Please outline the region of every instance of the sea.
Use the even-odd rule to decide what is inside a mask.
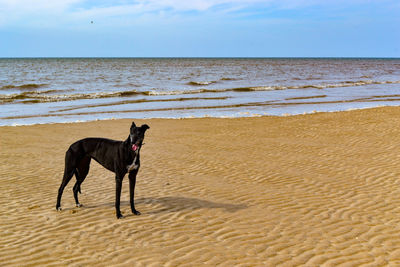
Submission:
[[[271,115],[282,116],[322,112],[329,112],[385,106],[400,106],[400,59],[378,58],[0,58],[0,126],[61,123],[126,118],[134,119],[212,117],[233,118]]]

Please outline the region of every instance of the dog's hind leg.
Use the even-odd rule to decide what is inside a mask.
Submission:
[[[61,209],[61,199],[65,186],[68,184],[72,177],[74,173],[75,169],[75,164],[73,154],[71,150],[66,151],[65,162],[65,167],[64,172],[63,179],[58,191],[56,209],[60,211]]]
[[[85,156],[78,164],[77,168],[75,170],[76,182],[73,188],[74,200],[75,198],[76,206],[81,208],[82,204],[79,203],[78,196],[78,192],[81,193],[81,190],[80,185],[82,184],[86,177],[89,171],[89,168],[91,159],[89,156]]]

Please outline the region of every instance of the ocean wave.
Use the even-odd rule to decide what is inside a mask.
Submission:
[[[186,85],[197,86],[201,86],[213,84],[217,83],[217,81],[191,81],[185,84],[188,84]]]
[[[309,88],[320,89],[331,88],[350,87],[363,86],[367,85],[378,84],[399,84],[400,82],[400,81],[380,81],[366,80],[363,80],[359,81],[347,81],[331,84],[311,84],[295,86],[288,86],[287,89],[305,89]]]
[[[9,94],[0,94],[0,103],[8,103],[16,101],[24,103],[35,103],[52,102],[69,101],[87,99],[113,98],[120,97],[149,96],[163,96],[188,95],[210,93],[239,92],[265,91],[276,90],[281,90],[285,89],[284,87],[274,86],[273,87],[267,86],[262,87],[243,87],[237,88],[215,89],[182,90],[165,91],[161,90],[138,91],[134,90],[127,91],[105,92],[66,94],[56,94],[63,91],[54,90],[40,91],[27,91],[19,93]]]
[[[20,93],[0,95],[0,103],[5,103],[12,102],[16,100],[23,100],[22,103],[34,103],[51,102],[68,101],[84,99],[96,99],[103,98],[124,97],[128,97],[138,95],[148,95],[147,92],[139,92],[134,90],[130,91],[109,92],[91,93],[87,93],[79,94],[81,93],[71,94],[49,94],[52,93],[66,92],[63,90],[48,90],[46,91],[29,91]]]
[[[261,86],[257,87],[244,87],[232,88],[212,89],[208,89],[188,90],[184,90],[162,91],[158,91],[154,90],[142,92],[142,94],[152,96],[157,96],[176,95],[197,94],[210,93],[214,93],[235,92],[245,92],[262,91],[266,91],[281,90],[288,89],[287,87],[279,86]]]
[[[48,84],[37,84],[33,83],[31,84],[13,85],[14,84],[6,85],[1,87],[0,90],[6,90],[13,89],[26,90],[37,89],[43,87],[48,86]]]
[[[326,95],[313,95],[315,96],[311,96],[297,97],[285,98],[285,100],[307,100],[319,98],[325,98],[328,96]]]
[[[103,103],[96,103],[92,104],[80,105],[51,111],[48,113],[57,113],[69,111],[74,110],[89,108],[94,108],[105,107],[122,105],[133,104],[145,103],[164,102],[180,102],[189,101],[210,100],[225,100],[229,98],[230,97],[188,97],[182,98],[184,97],[177,97],[179,98],[163,99],[144,99],[144,98],[133,100],[126,100],[113,102]]]
[[[302,86],[289,86],[288,89],[309,89],[307,88],[314,89],[321,89],[328,88],[324,85],[304,85]]]

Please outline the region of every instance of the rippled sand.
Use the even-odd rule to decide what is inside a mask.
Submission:
[[[99,266],[184,266],[218,265],[269,266],[361,266],[400,265],[400,108],[381,108],[375,109],[284,117],[225,119],[147,120],[136,122],[150,125],[142,152],[142,166],[138,176],[136,195],[137,209],[142,212],[141,216],[130,215],[128,179],[124,179],[121,210],[127,217],[121,220],[115,219],[114,202],[114,175],[93,161],[89,175],[83,184],[80,199],[85,207],[75,209],[72,193],[73,181],[68,185],[63,196],[63,212],[55,212],[57,190],[62,178],[65,151],[74,140],[89,136],[98,136],[116,139],[126,139],[130,125],[129,120],[13,127],[0,127],[0,234],[0,265],[8,266],[31,265],[70,266],[94,265]]]

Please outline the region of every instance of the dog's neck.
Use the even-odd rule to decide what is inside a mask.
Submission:
[[[137,160],[138,160],[140,149],[140,147],[139,147],[135,150],[132,148],[133,144],[132,139],[132,135],[129,135],[127,139],[126,139],[124,143],[129,147],[130,153],[132,153],[133,158],[131,163],[127,165],[127,171],[130,172],[138,169],[139,167]]]

